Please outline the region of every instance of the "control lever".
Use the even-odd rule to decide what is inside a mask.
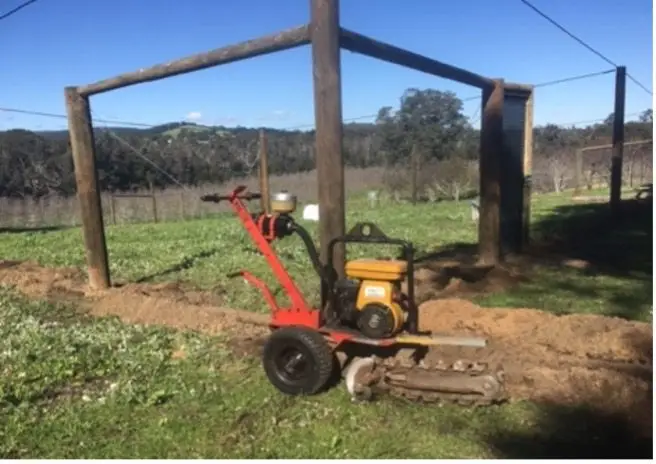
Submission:
[[[229,201],[233,198],[231,196],[212,194],[204,195],[200,197],[201,201],[218,203],[222,201]],[[259,193],[255,193],[249,192],[243,195],[238,195],[236,198],[243,200],[251,201],[252,200],[259,199],[263,196]]]

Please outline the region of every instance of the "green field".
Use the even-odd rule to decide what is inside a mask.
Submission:
[[[604,268],[593,272],[547,265],[539,262],[531,270],[531,280],[512,290],[477,299],[483,305],[538,308],[558,313],[578,312],[625,316],[633,319],[646,320],[651,306],[651,255],[646,256],[644,250],[651,245],[651,218],[640,217],[633,220],[618,238],[607,228],[604,213],[606,205],[572,205],[571,194],[537,196],[532,206],[533,239],[561,237],[571,249],[564,251],[572,257],[585,259]],[[225,306],[256,311],[267,310],[259,292],[238,280],[228,281],[226,274],[243,269],[251,270],[275,287],[275,283],[262,256],[258,254],[234,216],[226,213],[207,219],[168,223],[109,226],[106,233],[112,277],[117,281],[185,281],[218,294]],[[472,249],[477,239],[477,225],[470,221],[469,202],[409,205],[386,204],[374,209],[368,208],[365,200],[357,197],[348,203],[347,226],[359,221],[374,221],[389,235],[414,241],[420,252],[429,253],[457,244]],[[34,260],[46,266],[84,266],[84,253],[80,228],[55,231],[5,234],[0,236],[0,255],[3,259]],[[318,281],[299,239],[291,238],[273,244],[305,294],[316,300],[318,296]],[[352,255],[380,254],[380,250],[352,247]],[[306,227],[316,236],[316,223],[304,223]]]
[[[250,457],[345,458],[610,457],[644,456],[652,446],[638,441],[624,426],[602,421],[588,410],[550,408],[522,402],[498,407],[472,410],[446,406],[423,406],[386,399],[369,405],[352,405],[343,387],[314,398],[288,398],[277,393],[266,380],[257,360],[234,355],[222,337],[123,324],[114,319],[89,318],[72,306],[27,300],[8,289],[1,289],[0,304],[0,458],[245,458]],[[572,206],[567,196],[541,196],[534,204],[535,237],[558,237],[573,256],[593,263],[594,271],[538,266],[530,281],[513,290],[478,299],[486,304],[534,307],[559,312],[589,312],[645,320],[649,319],[652,293],[651,262],[651,215],[636,217],[622,228],[609,228],[604,205]],[[108,236],[112,274],[120,280],[185,280],[222,296],[226,306],[263,311],[260,294],[242,284],[227,281],[224,274],[243,268],[267,277],[262,257],[256,254],[233,217],[223,215],[209,219],[176,223],[109,227]],[[457,243],[470,244],[476,240],[476,228],[468,218],[468,203],[408,206],[387,205],[368,211],[363,200],[349,202],[348,222],[374,220],[390,235],[412,239],[425,252]],[[31,259],[49,266],[84,266],[81,232],[73,229],[47,232],[3,233],[0,237],[0,256],[4,259]],[[284,241],[276,247],[305,292],[315,295],[317,289],[306,256],[296,241]]]

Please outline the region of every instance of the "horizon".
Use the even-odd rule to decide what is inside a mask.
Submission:
[[[0,83],[7,91],[0,106],[57,115],[53,117],[0,112],[0,130],[65,131],[64,86],[84,84],[203,51],[247,40],[309,21],[309,1],[281,0],[274,5],[264,0],[252,0],[232,5],[228,14],[219,2],[192,0],[180,5],[172,0],[113,1],[90,4],[81,0],[70,0],[65,4],[43,1],[28,7],[3,22],[5,39],[12,42],[11,53],[6,53],[6,68],[13,71],[0,76]],[[416,1],[412,8],[384,0],[373,10],[360,3],[342,1],[340,14],[343,27],[465,69],[514,82],[536,84],[607,70],[611,67],[517,0],[494,3],[471,0],[459,2]],[[210,126],[285,129],[315,126],[309,46],[293,49],[93,96],[91,105],[94,118],[137,123],[154,126],[179,121],[194,122]],[[646,85],[652,83],[652,16],[648,2],[632,4],[630,9],[611,0],[581,0],[577,2],[535,0],[535,5],[626,68],[630,74]],[[452,91],[463,100],[480,94],[479,90],[342,50],[343,122],[371,123],[381,106],[397,107],[403,90],[412,87]],[[613,73],[536,89],[534,125],[584,125],[605,119],[613,111],[614,79]],[[653,98],[627,78],[626,122],[653,106]],[[464,113],[478,126],[480,99],[464,102]],[[628,25],[620,34],[608,34],[620,24]],[[80,29],[60,27],[64,23],[81,24]],[[35,28],[46,40],[36,40]]]
[[[139,126],[121,125],[119,121],[113,125],[94,125],[94,130],[130,130],[136,132],[162,128],[166,126],[174,125],[178,128],[186,128],[186,126],[197,127],[208,129],[240,130],[251,131],[256,131],[263,130],[267,131],[288,132],[292,133],[297,132],[310,133],[314,131],[314,127],[305,129],[301,128],[281,128],[262,126],[242,126],[238,125],[234,126],[204,124],[190,121],[181,120],[165,122],[151,126]],[[602,120],[580,122],[578,125],[558,125],[548,122],[541,125],[533,125],[534,129],[546,127],[550,125],[555,125],[565,130],[582,130],[603,124]],[[68,128],[52,129],[39,129],[35,130],[17,127],[16,128],[0,129],[0,133],[22,130],[40,134],[68,132]],[[376,126],[375,121],[364,122],[356,121],[350,122],[343,122],[344,128],[360,125],[365,126]],[[624,124],[633,123],[643,123],[638,118],[640,114],[636,114],[632,120],[626,119]],[[472,126],[477,132],[481,128]],[[643,124],[649,124],[647,121]]]

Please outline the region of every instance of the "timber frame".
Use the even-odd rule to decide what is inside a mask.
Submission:
[[[474,86],[482,90],[482,108],[480,162],[480,185],[479,258],[482,263],[495,265],[506,251],[518,251],[527,238],[531,159],[533,90],[531,86],[505,83],[502,79],[492,79],[370,38],[339,27],[339,0],[311,0],[311,23],[274,34],[127,73],[86,85],[66,87],[65,92],[69,130],[85,244],[90,288],[105,289],[111,285],[95,158],[95,147],[89,101],[89,96],[117,89],[311,44],[314,92],[316,161],[320,215],[319,227],[322,259],[326,257],[328,241],[345,233],[345,199],[342,142],[342,110],[340,53],[344,49],[443,78]],[[345,254],[344,247],[336,246],[334,260],[338,273],[342,273]]]

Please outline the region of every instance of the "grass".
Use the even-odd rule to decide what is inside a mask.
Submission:
[[[255,359],[232,355],[223,338],[156,328],[123,324],[112,318],[88,318],[73,307],[26,300],[0,286],[0,458],[414,458],[460,458],[594,456],[626,456],[635,446],[629,433],[624,436],[576,410],[566,412],[566,422],[550,423],[552,413],[534,404],[518,403],[499,407],[470,410],[448,406],[437,408],[386,400],[366,405],[351,404],[344,389],[337,389],[313,398],[291,398],[278,394],[266,380]]]
[[[0,293],[0,346],[3,374],[0,379],[0,457],[79,458],[123,458],[334,457],[461,457],[490,456],[494,453],[477,436],[489,432],[490,417],[500,429],[511,429],[531,420],[533,409],[528,405],[516,405],[505,409],[470,412],[445,407],[437,416],[430,408],[383,403],[365,407],[350,405],[346,393],[340,389],[312,399],[290,399],[275,392],[253,360],[234,357],[220,338],[123,324],[113,319],[90,319],[76,313],[73,308],[23,300],[4,289]],[[372,430],[370,423],[384,420],[386,427]]]
[[[251,270],[275,287],[275,282],[263,259],[255,250],[237,220],[229,213],[220,213],[210,218],[178,222],[108,226],[107,233],[111,272],[114,279],[126,281],[186,281],[220,295],[226,306],[261,311],[267,310],[259,292],[238,280],[230,282],[225,275],[243,268]],[[627,317],[631,319],[648,320],[651,307],[652,279],[650,260],[647,268],[632,273],[594,272],[538,263],[533,269],[530,281],[511,290],[476,299],[480,304],[491,306],[530,307],[558,313],[580,312]],[[374,209],[368,208],[365,198],[351,197],[347,209],[347,225],[366,220],[376,222],[388,235],[413,240],[421,252],[431,252],[454,243],[474,245],[477,237],[476,224],[469,219],[469,202],[447,202],[414,206],[385,203]],[[0,254],[4,259],[35,260],[46,266],[76,266],[84,268],[84,254],[80,229],[68,229],[44,233],[30,232],[0,235]],[[532,208],[535,235],[548,238],[571,234],[573,227],[567,220],[579,217],[571,212],[561,215],[561,209],[605,208],[605,205],[572,205],[570,193],[535,196]],[[304,293],[316,301],[318,297],[318,283],[300,241],[292,237],[274,245]],[[605,253],[609,247],[624,250],[627,241],[636,242],[632,238],[620,237],[624,241],[615,243],[600,229],[581,228],[584,224],[576,224],[576,228],[584,230],[588,245]],[[651,235],[651,226],[649,221],[649,237],[643,235],[639,241],[638,258],[645,258],[642,248]],[[372,252],[361,247],[353,249],[353,254],[362,256]],[[305,225],[316,238],[316,223],[305,223]],[[612,242],[598,244],[594,239],[603,237]]]
[[[604,417],[593,411],[518,402],[498,407],[471,410],[447,406],[436,408],[387,399],[368,405],[352,405],[343,387],[313,398],[291,398],[278,394],[267,381],[257,360],[230,352],[227,336],[214,337],[202,334],[123,324],[113,318],[90,318],[73,306],[26,300],[9,289],[0,289],[0,458],[432,458],[645,457],[652,445],[638,441],[622,419]],[[540,307],[548,310],[613,314],[643,320],[651,304],[651,260],[644,248],[647,239],[651,245],[651,216],[648,237],[645,217],[622,233],[607,227],[608,233],[592,233],[588,228],[606,225],[604,212],[591,205],[572,206],[565,195],[538,196],[533,207],[536,235],[556,236],[567,241],[574,256],[589,260],[599,269],[593,272],[544,266],[535,270],[539,277],[511,291],[485,297],[485,304]],[[222,294],[228,306],[262,311],[261,295],[247,286],[226,281],[225,274],[241,268],[250,269],[271,281],[261,257],[256,254],[233,217],[222,214],[212,218],[174,223],[115,226],[107,228],[113,276],[125,280],[184,280]],[[468,219],[468,203],[421,204],[416,207],[385,205],[370,211],[361,198],[349,202],[348,223],[373,219],[387,234],[413,239],[425,252],[454,243],[474,243],[477,228]],[[0,255],[4,259],[32,259],[51,266],[84,266],[84,256],[79,229],[0,234]],[[283,241],[275,246],[305,292],[316,295],[316,288],[306,256],[296,241]],[[607,257],[613,245],[623,252]]]

